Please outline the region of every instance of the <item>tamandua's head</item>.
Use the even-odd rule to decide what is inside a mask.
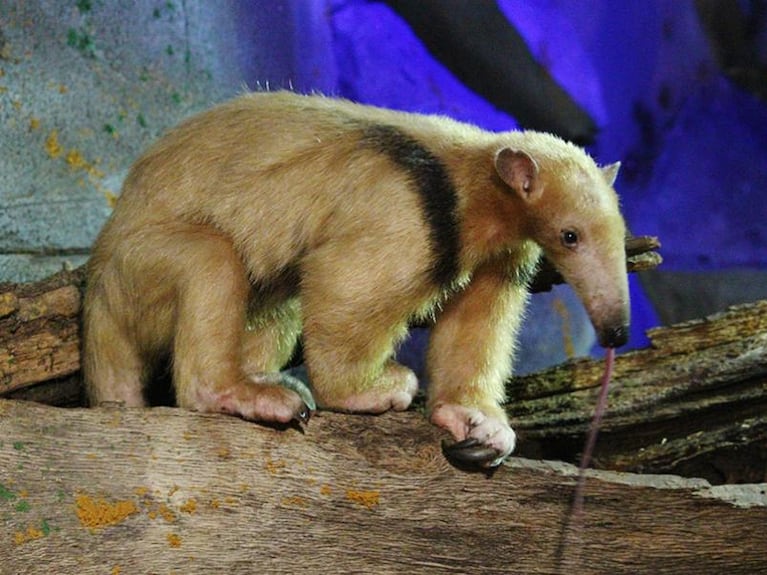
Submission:
[[[573,288],[583,303],[597,334],[600,345],[604,347],[619,347],[627,342],[629,329],[630,312],[625,251],[626,226],[620,212],[618,198],[613,188],[619,167],[618,163],[599,168],[583,150],[552,135],[526,132],[521,146],[504,148],[496,153],[495,166],[500,177],[515,193],[522,207],[526,236],[541,247],[545,255]]]

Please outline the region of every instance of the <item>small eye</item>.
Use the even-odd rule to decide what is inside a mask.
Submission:
[[[579,241],[579,237],[577,232],[572,230],[563,230],[561,234],[561,241],[564,246],[571,249],[577,247]]]

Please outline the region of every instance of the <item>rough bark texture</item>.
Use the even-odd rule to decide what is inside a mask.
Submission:
[[[742,306],[702,319],[650,331],[651,348],[621,355],[617,358],[607,414],[601,428],[596,465],[605,468],[704,477],[715,483],[767,482],[767,300]],[[529,376],[512,380],[509,385],[510,402],[508,411],[524,439],[519,447],[524,455],[572,461],[579,450],[593,410],[602,363],[598,361],[580,360]]]
[[[63,409],[22,402],[0,401],[0,574],[96,573],[580,573],[701,573],[753,574],[767,570],[767,507],[740,508],[714,497],[718,491],[699,481],[620,474],[592,475],[587,482],[585,513],[563,540],[575,479],[557,467],[517,459],[501,467],[492,477],[458,471],[447,464],[438,447],[442,434],[414,411],[368,418],[322,412],[302,432],[293,428],[275,430],[226,416],[206,416],[168,408],[147,410]]]
[[[71,272],[64,271],[44,281],[30,284],[10,284],[0,285],[0,395],[6,395],[16,390],[44,382],[53,382],[78,374],[80,366],[80,355],[79,318],[84,280],[84,267]]]

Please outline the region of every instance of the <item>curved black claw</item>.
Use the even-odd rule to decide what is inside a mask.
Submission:
[[[278,383],[282,386],[296,393],[300,397],[303,402],[303,407],[296,415],[295,419],[304,424],[309,422],[312,412],[317,411],[316,403],[309,387],[301,380],[293,376],[286,373],[280,373]]]
[[[449,461],[459,464],[486,467],[494,467],[500,465],[504,458],[500,452],[493,448],[483,444],[477,439],[472,437],[456,442],[442,441],[442,449],[444,454]]]
[[[308,424],[311,417],[312,412],[305,403],[302,408],[296,415],[295,419],[304,424]]]

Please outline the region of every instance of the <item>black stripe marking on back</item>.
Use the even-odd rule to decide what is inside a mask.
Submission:
[[[457,213],[457,194],[446,167],[434,154],[421,143],[395,127],[386,125],[371,125],[364,129],[363,142],[388,156],[393,162],[407,173],[414,183],[420,197],[424,217],[430,229],[430,241],[434,259],[430,272],[434,281],[441,286],[447,286],[454,282],[459,273],[460,231]]]

